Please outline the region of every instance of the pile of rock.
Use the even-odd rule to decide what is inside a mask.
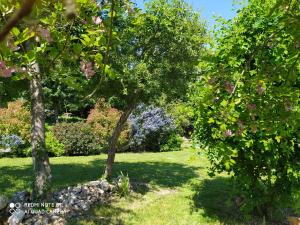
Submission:
[[[67,219],[80,216],[86,211],[90,209],[93,204],[107,202],[110,198],[115,187],[104,180],[100,181],[93,181],[85,184],[67,188],[54,193],[49,203],[30,203],[28,192],[22,192],[16,193],[12,199],[8,203],[7,199],[2,205],[0,197],[0,210],[3,205],[7,214],[10,211],[12,213],[8,220],[8,225],[15,225],[20,224],[29,225],[33,225],[56,224],[54,225],[66,224]]]

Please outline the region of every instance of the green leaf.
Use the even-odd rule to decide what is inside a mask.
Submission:
[[[208,123],[214,123],[216,121],[212,118],[209,118]]]
[[[281,140],[281,136],[276,136],[275,139],[279,144]]]
[[[17,27],[13,27],[15,28],[12,28],[11,32],[12,32],[14,36],[18,37],[20,33],[19,29]]]

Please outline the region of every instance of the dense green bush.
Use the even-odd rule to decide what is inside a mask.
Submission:
[[[183,142],[182,138],[177,134],[176,133],[172,133],[165,138],[167,139],[163,141],[160,148],[160,151],[177,151],[181,150],[181,146]]]
[[[46,147],[49,154],[49,156],[60,156],[64,155],[65,151],[64,148],[65,150],[64,144],[60,143],[58,139],[55,136],[52,130],[52,128],[48,127],[47,126],[46,137]]]
[[[182,102],[176,102],[178,103],[173,103],[168,105],[167,107],[167,111],[172,117],[173,118],[176,125],[176,129],[179,134],[181,135],[189,138],[192,134],[194,128],[193,125],[193,108],[186,103]]]
[[[54,134],[58,141],[64,145],[64,155],[72,156],[79,155],[87,155],[98,154],[102,151],[104,151],[101,142],[101,138],[95,134],[92,128],[89,124],[81,122],[75,123],[59,123],[54,126],[53,129]]]

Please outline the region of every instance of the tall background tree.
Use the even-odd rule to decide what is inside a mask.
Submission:
[[[113,39],[108,61],[110,65],[110,72],[107,79],[100,86],[101,93],[105,95],[114,106],[124,110],[110,140],[107,163],[104,176],[109,178],[112,174],[112,167],[114,162],[116,150],[116,144],[123,126],[127,120],[130,114],[137,104],[141,102],[148,104],[154,102],[163,95],[167,100],[181,98],[185,95],[189,82],[193,80],[196,76],[197,72],[196,66],[202,51],[206,35],[204,26],[200,19],[199,14],[193,11],[190,6],[181,0],[165,1],[154,0],[146,4],[145,11],[132,8],[126,10],[114,19],[114,26],[118,35],[118,39]]]

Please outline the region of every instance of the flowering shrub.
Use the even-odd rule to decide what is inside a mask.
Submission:
[[[129,119],[132,129],[132,135],[131,139],[130,144],[131,149],[135,151],[162,151],[161,146],[168,142],[169,137],[174,134],[176,127],[174,122],[172,118],[166,114],[164,110],[160,108],[152,106],[138,105],[136,112],[131,115]]]
[[[226,172],[233,176],[241,196],[246,198],[241,208],[244,212],[256,214],[273,220],[280,216],[284,217],[282,208],[286,208],[293,195],[293,188],[299,186],[300,174],[300,153],[298,144],[300,121],[299,93],[300,81],[300,67],[299,60],[295,61],[295,57],[299,56],[298,41],[300,36],[294,36],[291,27],[298,25],[288,18],[288,14],[300,16],[299,4],[291,5],[288,13],[281,8],[271,16],[270,15],[274,10],[272,4],[266,4],[259,1],[249,1],[248,6],[242,9],[236,19],[225,25],[221,32],[217,34],[216,50],[209,60],[200,63],[207,68],[191,92],[191,97],[194,107],[196,120],[194,138],[206,149],[211,165],[210,175]]]
[[[94,109],[91,110],[89,115],[87,119],[87,123],[91,126],[94,132],[100,139],[101,145],[105,148],[109,147],[108,146],[109,138],[110,138],[115,127],[121,115],[121,111],[111,107],[111,106],[102,99],[101,99],[96,105]],[[125,146],[127,146],[129,141],[129,128],[128,124],[126,124],[120,136],[118,144],[119,145],[118,149],[119,151],[125,149]]]
[[[21,137],[20,137],[16,135],[5,135],[0,138],[0,147],[6,148],[9,149],[15,149],[24,144],[24,142]]]
[[[30,141],[30,127],[31,129],[30,120],[30,113],[28,109],[24,106],[25,102],[21,100],[19,100],[12,102],[8,103],[8,107],[6,108],[0,108],[0,135],[10,135],[14,134],[20,137],[21,137],[24,142],[29,143]]]

